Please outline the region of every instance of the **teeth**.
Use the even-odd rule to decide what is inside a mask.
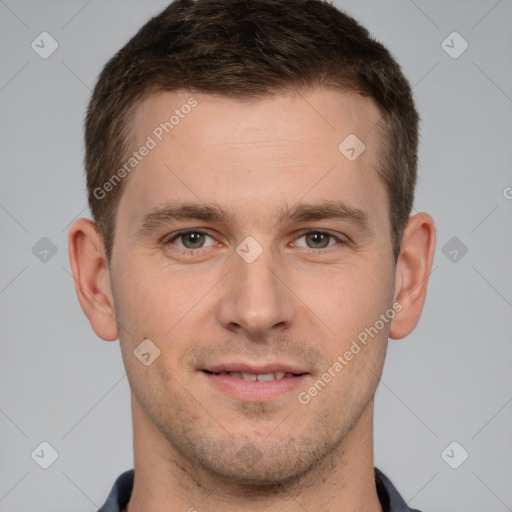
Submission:
[[[273,373],[268,373],[266,374],[258,374],[257,376],[257,380],[260,381],[266,381],[275,380],[275,374]]]
[[[238,378],[249,381],[266,381],[277,380],[281,379],[285,377],[292,377],[293,373],[277,372],[261,374],[253,374],[242,372],[234,372],[222,372],[222,374],[226,374],[236,378]]]

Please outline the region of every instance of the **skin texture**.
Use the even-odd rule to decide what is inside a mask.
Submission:
[[[423,305],[435,246],[435,226],[429,214],[412,215],[405,233],[398,263],[393,262],[386,188],[378,173],[379,155],[378,110],[371,100],[352,93],[318,89],[299,94],[286,93],[252,102],[183,92],[152,94],[137,107],[133,121],[133,149],[141,147],[155,128],[193,96],[198,104],[145,156],[127,178],[117,213],[113,251],[109,269],[102,242],[90,220],[79,219],[70,231],[70,257],[79,300],[97,335],[106,340],[119,339],[132,394],[135,482],[129,512],[176,510],[241,511],[380,511],[373,474],[373,397],[383,368],[388,338],[403,338],[416,327]],[[307,373],[297,388],[270,399],[240,399],[214,386],[202,369],[228,362],[291,364]],[[401,309],[306,405],[298,401],[298,393],[306,391],[347,351],[358,334],[371,326],[396,303]],[[171,219],[140,228],[145,215],[166,205],[182,203],[216,204],[231,213],[223,220]],[[366,214],[366,228],[350,219],[291,220],[285,213],[300,203],[315,205],[328,201],[339,201]],[[337,149],[348,134],[356,134],[367,148],[353,163]],[[161,353],[148,367],[135,357],[134,350],[147,337]],[[235,250],[248,237],[255,239],[263,252],[249,264]],[[198,240],[185,237],[170,240],[177,231],[194,227],[206,234]],[[318,230],[334,235],[318,241],[318,235],[303,232]]]

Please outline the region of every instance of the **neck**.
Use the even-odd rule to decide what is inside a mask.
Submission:
[[[193,464],[172,447],[147,418],[132,396],[135,480],[132,495],[127,511],[133,512],[181,510],[191,512],[200,512],[204,510],[211,512],[304,512],[338,512],[342,510],[373,512],[383,512],[376,493],[373,459],[373,401],[369,404],[353,428],[338,447],[309,471],[292,482],[266,488],[243,485],[222,479]]]

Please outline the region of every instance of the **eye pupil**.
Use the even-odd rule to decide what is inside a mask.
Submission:
[[[192,248],[196,248],[198,245],[201,246],[202,239],[201,237],[205,236],[201,233],[195,232],[191,232],[184,235],[183,236],[184,245],[188,248],[187,242],[191,242]]]
[[[324,233],[315,232],[307,235],[307,239],[309,237],[315,247],[323,247],[321,248],[327,247],[329,240],[329,235],[328,235]]]

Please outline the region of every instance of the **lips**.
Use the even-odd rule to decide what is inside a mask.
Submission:
[[[201,371],[213,386],[219,390],[241,400],[264,401],[274,399],[291,391],[301,384],[310,374],[297,366],[285,364],[278,364],[255,365],[239,363],[232,363],[211,366]]]

